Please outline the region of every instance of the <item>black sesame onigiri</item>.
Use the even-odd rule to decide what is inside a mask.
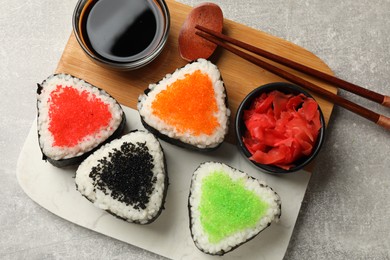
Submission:
[[[154,135],[146,131],[136,130],[117,139],[105,145],[91,155],[81,163],[76,172],[75,182],[77,190],[97,207],[107,211],[117,217],[133,223],[146,224],[153,222],[161,213],[164,205],[168,184],[168,176],[166,170],[165,158],[160,144]]]

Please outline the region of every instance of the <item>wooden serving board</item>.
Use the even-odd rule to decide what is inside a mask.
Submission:
[[[71,34],[55,73],[69,73],[107,91],[122,104],[135,109],[138,97],[150,83],[156,83],[167,74],[185,65],[187,62],[181,58],[178,49],[178,37],[180,29],[192,7],[170,0],[166,0],[170,12],[171,24],[168,40],[162,53],[151,63],[143,68],[132,71],[120,72],[111,70],[98,66],[84,54],[74,35]],[[260,68],[233,54],[218,48],[210,60],[219,67],[228,93],[229,106],[232,112],[230,121],[233,122],[238,107],[242,100],[250,91],[259,86],[267,83],[287,81],[267,71]],[[332,73],[328,66],[316,56],[310,52],[292,43],[227,19],[224,19],[224,30],[225,34],[261,48],[330,74]],[[333,104],[314,95],[320,105],[327,123],[331,114]],[[336,88],[292,70],[287,70],[317,84],[336,94]],[[234,124],[231,123],[227,140],[230,144],[235,142],[234,133]],[[279,67],[283,66],[273,63]]]
[[[118,219],[97,208],[79,194],[74,187],[74,176],[76,168],[72,167],[63,169],[57,168],[42,160],[36,133],[36,122],[34,121],[18,161],[17,176],[22,189],[37,203],[51,212],[71,222],[133,245],[173,259],[214,259],[216,258],[202,253],[194,245],[188,227],[188,193],[191,180],[191,173],[203,162],[212,160],[228,164],[268,183],[281,196],[283,213],[279,222],[273,224],[260,235],[220,259],[282,259],[286,251],[311,174],[309,170],[303,170],[282,177],[263,173],[254,168],[245,158],[238,153],[235,146],[226,142],[217,150],[210,153],[202,153],[184,149],[162,142],[169,170],[170,183],[164,211],[155,222],[147,226],[133,225]],[[123,105],[127,120],[127,129],[143,129],[136,107],[138,97],[150,83],[155,83],[166,75],[188,63],[179,56],[177,40],[180,28],[192,8],[171,0],[166,0],[171,14],[171,29],[166,47],[156,60],[145,67],[134,71],[120,72],[106,69],[95,64],[85,55],[72,34],[66,46],[55,73],[68,73],[85,80],[107,91]],[[219,67],[226,86],[233,121],[238,106],[245,96],[253,89],[261,85],[284,80],[222,49],[218,49],[210,60]],[[286,41],[226,19],[224,20],[224,30],[226,34],[322,71],[332,73],[328,67],[315,55],[306,50]],[[321,98],[317,98],[328,122],[333,106]],[[307,79],[333,92],[337,89],[304,76]],[[227,142],[234,143],[234,124],[232,122]]]

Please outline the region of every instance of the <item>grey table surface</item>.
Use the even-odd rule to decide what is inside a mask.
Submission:
[[[23,191],[16,180],[16,166],[18,157],[28,132],[35,117],[35,83],[40,82],[54,71],[71,31],[71,17],[76,0],[63,1],[55,0],[0,0],[0,86],[2,98],[0,104],[1,119],[0,150],[1,195],[0,206],[0,259],[161,259],[160,256],[85,229],[59,218],[37,205]],[[390,133],[369,121],[339,107],[335,107],[330,122],[325,143],[313,172],[286,255],[284,259],[390,259]],[[219,0],[214,2],[220,5],[226,18],[236,21],[298,44],[320,57],[339,77],[378,92],[390,95],[390,0],[302,0]],[[341,90],[340,95],[369,108],[389,116],[390,110],[367,100]],[[203,1],[197,0],[178,0],[193,6]]]

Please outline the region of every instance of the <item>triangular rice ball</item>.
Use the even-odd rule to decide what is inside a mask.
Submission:
[[[60,167],[79,163],[90,154],[92,150],[96,148],[103,143],[120,136],[125,124],[125,115],[120,105],[116,100],[103,90],[96,87],[80,79],[67,74],[55,74],[47,78],[42,84],[38,84],[37,95],[37,106],[38,110],[37,127],[40,147],[44,158],[54,165]]]
[[[76,172],[75,182],[78,191],[89,200],[97,207],[106,211],[117,217],[133,223],[146,224],[153,222],[159,216],[162,211],[168,187],[168,176],[166,170],[165,159],[162,148],[156,137],[149,132],[136,130],[108,143],[96,151],[81,163]]]
[[[227,103],[227,97],[225,88],[219,71],[217,67],[209,61],[200,59],[195,62],[190,63],[182,68],[176,70],[173,74],[169,74],[157,84],[151,84],[144,94],[139,97],[138,109],[142,122],[146,128],[164,140],[183,147],[192,148],[203,150],[209,150],[214,149],[222,143],[227,133],[230,113]]]
[[[245,173],[222,163],[212,162],[207,162],[200,165],[193,174],[190,191],[189,202],[188,206],[189,210],[191,234],[195,244],[200,250],[208,254],[215,255],[222,255],[234,249],[253,238],[263,230],[270,225],[272,221],[276,221],[280,218],[281,212],[281,202],[277,193],[264,183],[257,180],[249,176]]]

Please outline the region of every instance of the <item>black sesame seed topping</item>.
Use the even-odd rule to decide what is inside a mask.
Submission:
[[[145,209],[149,201],[150,196],[153,190],[153,186],[157,179],[153,174],[152,170],[154,166],[152,157],[146,144],[138,142],[136,144],[125,142],[121,145],[120,150],[116,149],[109,153],[108,157],[103,157],[102,159],[98,160],[99,164],[91,169],[89,176],[93,181],[94,187],[102,191],[107,195],[109,195],[111,190],[111,197],[119,201],[132,206],[136,209]]]

